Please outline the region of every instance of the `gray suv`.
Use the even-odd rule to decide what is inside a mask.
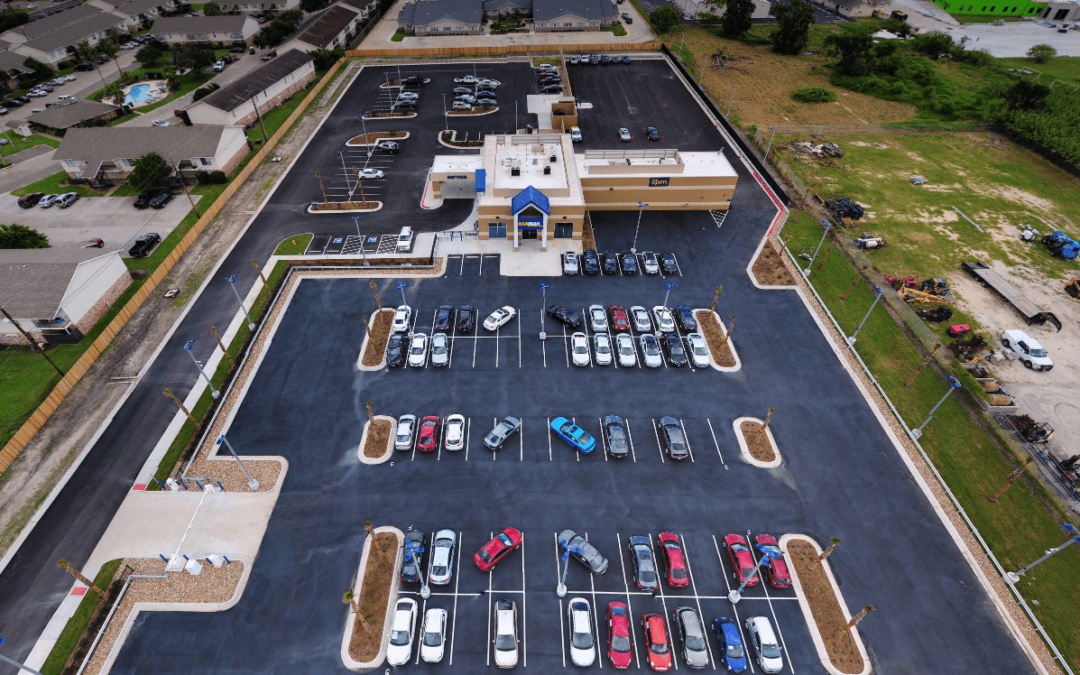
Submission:
[[[607,571],[610,562],[591,544],[582,536],[569,529],[559,533],[558,538],[560,542],[565,542],[567,547],[571,549],[579,549],[580,552],[571,551],[570,556],[577,560],[593,573],[602,574]]]

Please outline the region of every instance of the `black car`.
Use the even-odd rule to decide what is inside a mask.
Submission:
[[[245,51],[243,47],[232,47],[234,48],[230,49],[230,53],[238,54],[242,54]]]
[[[93,64],[89,62],[82,62],[75,65],[74,70],[77,71],[92,71],[94,68]]]
[[[659,589],[660,583],[657,568],[650,541],[646,536],[630,536],[628,544],[633,572],[633,577],[638,588],[644,591],[655,592]]]
[[[161,192],[152,199],[149,204],[150,208],[157,209],[162,209],[170,202],[171,202],[174,196],[170,191],[166,190]]]
[[[670,458],[676,460],[686,459],[689,455],[689,448],[681,426],[676,418],[668,417],[664,417],[660,419],[659,428],[659,433],[664,449]]]
[[[547,311],[548,315],[568,328],[579,328],[582,323],[581,317],[571,310],[565,307],[558,305],[551,305]]]
[[[457,332],[462,333],[473,333],[476,315],[476,310],[473,306],[467,305],[461,307],[457,312]]]
[[[698,330],[698,324],[694,315],[690,308],[686,306],[677,306],[673,312],[675,321],[681,330],[685,332],[693,332]]]
[[[592,249],[584,249],[582,256],[582,266],[584,274],[593,275],[599,273],[600,269],[599,257],[596,251]]]
[[[25,209],[31,208],[37,205],[38,203],[45,195],[44,193],[39,192],[26,195],[20,198],[18,202],[19,207]]]
[[[139,194],[133,205],[138,209],[144,209],[148,207],[150,203],[159,193],[157,190],[148,190]]]
[[[625,458],[630,452],[628,436],[625,425],[621,417],[615,416],[608,416],[603,419],[603,431],[608,453],[615,458]]]
[[[646,141],[658,141],[662,140],[660,135],[658,131],[655,127],[648,127],[646,131]]]
[[[438,308],[433,326],[433,332],[445,332],[449,331],[454,319],[454,308],[449,305],[443,305]]]
[[[97,62],[100,66],[109,62],[109,57],[105,55],[99,55],[97,58]]]
[[[403,552],[403,559],[400,577],[401,583],[418,583],[420,580],[419,570],[422,569],[423,561],[423,553],[414,552],[418,549],[424,549],[424,536],[422,532],[417,530],[410,530],[405,535],[403,546],[403,551],[406,552],[413,550],[410,559],[406,559]]]
[[[551,85],[547,86],[541,87],[541,93],[549,94],[558,93],[562,93],[563,89],[562,85]]]
[[[506,417],[495,426],[493,430],[486,435],[483,440],[484,445],[493,451],[496,451],[502,448],[510,438],[520,430],[521,424],[520,419],[512,417]]]
[[[617,255],[614,251],[608,250],[602,254],[602,272],[606,275],[614,275],[618,273],[618,259]]]
[[[137,239],[131,249],[129,249],[129,256],[136,258],[142,258],[147,257],[155,245],[161,241],[160,235],[156,233],[149,233]]]
[[[3,104],[4,107],[20,107],[24,105],[22,101],[16,98],[5,102]]]
[[[662,253],[660,260],[661,269],[665,275],[675,275],[679,272],[677,263],[674,254],[670,253]]]
[[[601,56],[601,63],[605,65],[609,64],[611,60],[610,56],[605,54]]]
[[[388,339],[386,351],[386,363],[388,367],[399,367],[403,365],[405,361],[405,337],[400,333],[394,333]]]
[[[687,365],[687,355],[680,336],[670,333],[664,335],[661,340],[662,346],[666,355],[668,364],[674,367],[682,367]]]
[[[416,76],[409,76],[401,79],[401,84],[406,85],[421,85],[425,84],[423,78]]]
[[[620,255],[620,260],[623,274],[628,275],[633,275],[637,273],[637,264],[635,255],[629,251],[623,251]]]

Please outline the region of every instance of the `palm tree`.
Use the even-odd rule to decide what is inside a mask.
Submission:
[[[343,595],[343,603],[349,605],[351,613],[355,614],[359,613],[359,605],[352,589],[348,589]]]
[[[848,622],[842,632],[854,628],[870,611],[875,611],[875,607],[871,605],[867,605],[854,617]]]
[[[124,102],[126,97],[122,86],[118,80],[105,86],[102,90],[102,100],[110,100],[119,105],[124,106]]]
[[[817,559],[819,563],[823,561],[832,553],[836,546],[840,544],[841,540],[835,537],[831,537],[831,545],[820,554]]]
[[[376,282],[372,280],[368,282],[375,294],[376,299],[379,311],[382,311],[381,301]]]
[[[96,47],[96,52],[101,55],[111,58],[116,66],[118,71],[119,72],[122,80],[124,75],[117,60],[118,52],[116,45],[109,40],[100,40]]]
[[[74,576],[77,580],[95,592],[101,597],[104,597],[104,592],[94,584],[91,580],[86,577],[79,571],[72,567],[66,559],[60,559],[57,564],[58,568],[64,569]]]
[[[719,295],[722,290],[722,285],[715,288],[715,293],[710,312],[715,312],[716,306],[718,301]]]
[[[366,404],[369,420],[369,424],[373,429],[375,421],[372,409],[372,403],[369,399]],[[371,521],[368,521],[369,526]]]
[[[87,40],[82,40],[77,44],[76,49],[79,57],[82,61],[91,63],[101,79],[104,84],[106,80],[97,65],[96,59],[94,58],[96,53],[94,48],[91,46]]]

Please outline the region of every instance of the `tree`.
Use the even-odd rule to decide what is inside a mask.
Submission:
[[[153,44],[148,44],[140,49],[135,56],[135,60],[144,66],[150,68],[154,67],[162,57],[162,50]]]
[[[873,41],[869,32],[846,32],[842,33],[832,33],[826,37],[824,44],[831,55],[839,55],[838,72],[843,75],[858,77],[869,75],[873,68],[874,62]]]
[[[133,171],[128,176],[128,184],[142,191],[164,186],[167,182],[172,173],[172,168],[157,154],[152,152],[135,159]]]
[[[715,312],[716,306],[718,301],[719,295],[722,291],[722,285],[715,287],[715,293],[710,312]]]
[[[177,70],[190,70],[196,72],[200,72],[211,66],[217,60],[213,51],[202,46],[188,43],[178,43],[173,46],[174,61]]]
[[[99,68],[95,58],[94,59],[95,53],[94,49],[87,40],[83,40],[76,45],[77,53],[81,61],[91,63],[104,84],[105,79]]]
[[[805,0],[791,0],[790,5],[778,1],[769,12],[777,18],[778,29],[772,33],[773,50],[778,53],[790,55],[798,54],[809,44],[809,26],[815,23],[813,6]]]
[[[209,2],[203,4],[203,15],[208,16],[218,16],[226,14],[217,2]]]
[[[104,597],[104,592],[94,584],[91,580],[86,577],[79,571],[72,567],[66,559],[60,559],[57,564],[58,568],[64,569],[74,576],[78,581],[82,583],[101,597]]]
[[[662,5],[649,14],[649,22],[657,33],[665,33],[670,31],[679,25],[679,16],[676,10],[671,5]]]
[[[105,86],[102,90],[102,100],[110,100],[119,105],[122,105],[126,97],[122,87],[119,81],[115,81]]]
[[[382,309],[381,300],[378,289],[377,283],[372,279],[369,283],[370,287],[373,289],[377,303],[378,309],[381,313]]]
[[[182,85],[177,72],[177,68],[172,64],[165,64],[162,69],[162,73],[165,78],[167,87],[172,91],[176,91],[180,89]],[[215,90],[220,87],[217,85],[212,85]]]
[[[326,8],[329,4],[329,0],[301,0],[300,7],[302,11],[310,13],[316,12]]]
[[[322,71],[329,70],[337,61],[345,56],[345,49],[340,47],[332,50],[320,50],[308,52],[315,57],[314,64],[316,70]]]
[[[123,73],[123,72],[117,60],[119,52],[116,45],[109,40],[100,40],[96,46],[96,53],[112,59],[119,73]]]
[[[353,590],[351,589],[343,593],[343,603],[349,605],[351,613],[356,614],[359,612],[359,606]]]
[[[1039,44],[1031,47],[1027,52],[1027,56],[1031,58],[1037,63],[1044,63],[1050,58],[1055,57],[1057,53],[1055,48],[1046,44]]]
[[[1051,88],[1047,85],[1029,80],[1023,80],[1016,83],[1006,91],[1004,96],[1007,107],[1012,110],[1036,110],[1043,107],[1046,99],[1051,94]]]
[[[951,54],[955,48],[952,37],[948,34],[942,31],[935,30],[917,35],[911,42],[912,50],[916,52],[924,54],[933,60],[938,60],[941,56]]]
[[[832,553],[836,546],[840,544],[841,540],[836,537],[830,537],[832,544],[820,554],[817,559],[819,563],[823,561]]]
[[[303,14],[298,10],[290,10],[281,13],[268,24],[264,25],[261,31],[254,36],[254,44],[261,48],[265,48],[277,45],[287,36],[292,33],[299,27]]]
[[[375,422],[372,407],[372,403],[369,399],[366,404],[367,411],[369,420],[369,426],[370,424],[373,430]]]
[[[0,224],[0,249],[25,249],[46,248],[50,247],[47,236],[33,229],[17,224],[6,225]]]
[[[752,27],[752,15],[755,8],[754,0],[724,0],[725,12],[721,19],[721,26],[724,33],[729,36],[734,37],[744,34]]]
[[[30,68],[34,71],[33,76],[36,81],[48,80],[54,78],[56,73],[51,67],[33,58],[27,58],[24,63],[26,67]]]

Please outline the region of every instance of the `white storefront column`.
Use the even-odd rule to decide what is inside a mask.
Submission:
[[[514,219],[513,249],[516,253],[519,249],[519,243],[518,220],[518,216],[515,214]]]
[[[548,217],[545,213],[542,216],[541,241],[541,250],[546,252],[547,248],[547,236],[546,236],[548,221]]]

